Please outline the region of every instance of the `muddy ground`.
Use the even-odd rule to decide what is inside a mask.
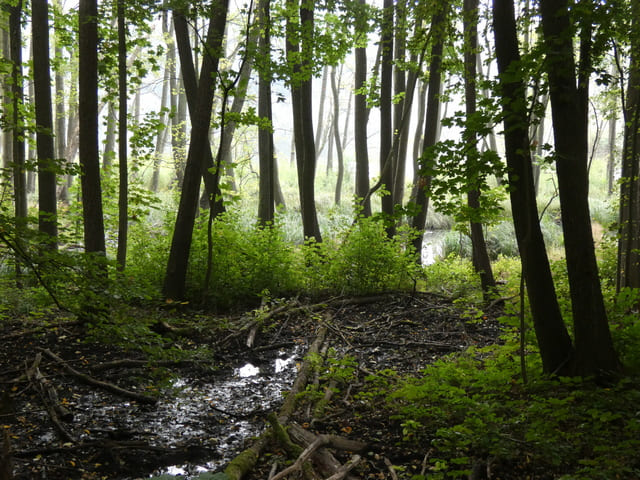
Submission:
[[[257,323],[255,312],[218,318],[201,312],[160,307],[131,310],[131,322],[149,323],[157,332],[155,350],[144,344],[129,349],[88,339],[85,330],[72,319],[51,311],[38,319],[4,319],[0,325],[0,422],[11,443],[11,477],[0,471],[0,479],[136,479],[162,474],[180,474],[186,479],[200,472],[219,470],[265,428],[267,414],[277,411],[321,325],[329,327],[322,355],[331,355],[338,370],[343,357],[353,358],[354,377],[336,393],[320,416],[315,416],[304,400],[291,419],[315,433],[331,433],[368,443],[368,452],[354,473],[362,478],[393,478],[388,464],[421,466],[427,448],[413,449],[401,444],[401,426],[380,411],[363,410],[354,399],[364,376],[385,369],[417,374],[425,365],[449,353],[462,350],[471,345],[486,345],[497,341],[501,327],[492,317],[469,323],[448,299],[422,293],[381,295],[374,298],[328,300],[323,306],[300,301],[272,306]],[[274,446],[257,466],[250,478],[266,478],[281,449]],[[158,355],[157,343],[164,347],[167,355]],[[125,329],[124,335],[136,335],[136,329]],[[204,346],[205,353],[189,354]]]

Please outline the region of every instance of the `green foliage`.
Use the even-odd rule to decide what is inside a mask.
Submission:
[[[360,400],[374,403],[380,409],[379,391],[389,389],[384,406],[402,429],[403,441],[431,446],[429,478],[466,478],[473,465],[473,458],[491,461],[494,470],[507,470],[517,476],[520,469],[530,471],[531,465],[552,478],[631,478],[640,474],[636,452],[640,444],[640,423],[635,412],[640,395],[633,379],[624,379],[607,388],[579,379],[560,378],[552,379],[537,375],[525,386],[520,379],[517,338],[507,332],[504,345],[470,349],[463,353],[442,359],[427,367],[419,378],[408,377],[398,381],[389,382],[387,373],[366,380],[367,391],[358,396]],[[537,356],[529,356],[527,362],[540,372]]]
[[[254,303],[259,300],[260,293],[267,289],[275,296],[282,296],[294,291],[297,284],[297,269],[298,261],[293,245],[286,243],[281,230],[278,224],[265,227],[243,223],[240,216],[230,212],[222,215],[214,221],[212,238],[213,272],[205,293],[201,291],[206,269],[207,251],[206,215],[200,216],[194,235],[187,288],[193,298],[206,298],[207,302],[223,308]]]
[[[453,298],[463,298],[472,299],[477,298],[480,293],[480,282],[479,277],[476,273],[470,260],[466,259],[454,254],[450,254],[438,262],[424,268],[425,286],[428,291],[433,291],[444,294]]]

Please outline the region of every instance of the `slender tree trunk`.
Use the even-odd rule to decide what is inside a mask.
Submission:
[[[215,75],[218,70],[218,66],[226,23],[228,0],[215,0],[211,6],[211,17],[205,45],[205,53],[203,60],[197,94],[197,104],[193,110],[191,138],[184,175],[182,190],[169,256],[163,291],[166,298],[177,299],[184,299],[187,269],[198,202],[200,181],[207,168],[203,160],[208,154],[210,159],[211,153],[208,138],[215,87]],[[176,34],[178,34],[178,24],[176,23]],[[186,85],[188,75],[184,75]]]
[[[329,66],[325,65],[323,69],[319,101],[318,110],[318,119],[315,134],[315,143],[317,147],[316,157],[320,157],[325,145],[323,140],[324,134],[324,127],[325,114],[324,112],[328,78],[329,74]]]
[[[104,146],[102,158],[102,167],[103,171],[111,170],[116,154],[116,143],[118,124],[118,117],[115,106],[113,101],[109,101],[107,109],[106,122],[106,130]]]
[[[505,155],[507,161],[512,211],[517,242],[519,247],[523,275],[526,283],[529,302],[544,371],[548,373],[567,374],[573,355],[573,348],[560,311],[539,221],[534,189],[525,95],[526,91],[518,46],[513,0],[493,0],[493,22],[504,122]]]
[[[128,148],[127,135],[128,131],[127,124],[128,117],[127,104],[128,97],[127,92],[127,32],[125,8],[124,0],[117,0],[118,47],[118,87],[119,105],[118,134],[119,142],[118,155],[119,169],[118,224],[117,265],[118,271],[124,271],[126,264],[128,236]]]
[[[470,189],[467,195],[468,206],[471,214],[470,225],[472,248],[472,260],[475,270],[479,274],[484,298],[487,302],[494,292],[496,286],[484,236],[483,227],[480,221],[481,213],[480,197],[481,193],[478,185],[474,185],[474,181],[477,177],[473,171],[479,162],[477,145],[478,141],[476,128],[473,124],[476,113],[476,93],[477,85],[476,80],[477,50],[478,0],[463,0],[464,52],[464,71],[465,99],[467,123],[464,134],[467,147],[467,163],[469,171],[468,179]]]
[[[368,116],[367,96],[365,92],[367,71],[367,55],[365,46],[357,46],[355,49],[355,88],[356,92],[354,102],[354,137],[356,162],[355,185],[355,195],[359,202],[363,199],[367,199],[362,205],[362,213],[366,218],[371,215],[371,205],[370,200],[367,194],[369,190],[369,168],[367,128]],[[357,33],[362,37],[361,43],[366,40],[366,31]],[[365,0],[359,0],[359,5],[365,5]]]
[[[392,86],[393,81],[394,9],[393,0],[384,0],[383,5],[380,43],[382,50],[380,85],[380,179],[383,186],[389,192],[382,197],[382,212],[390,217],[394,214],[393,181],[393,158],[392,154],[393,136],[393,119]],[[395,228],[390,225],[386,230],[390,237],[395,233]],[[392,162],[391,166],[386,166],[386,162]]]
[[[261,60],[259,75],[259,82],[258,115],[269,123],[269,128],[259,128],[258,135],[259,161],[259,194],[258,217],[261,224],[266,225],[274,221],[275,207],[275,152],[273,134],[272,104],[271,87],[272,77],[270,60],[271,52],[270,28],[271,22],[269,0],[260,0],[258,6],[258,17],[260,32],[258,43],[258,55]]]
[[[581,46],[581,61],[577,85],[572,39],[570,35],[569,7],[566,0],[540,0],[544,41],[547,51],[546,65],[549,78],[557,172],[568,275],[571,295],[576,354],[574,372],[579,375],[591,375],[619,370],[618,359],[611,339],[599,277],[591,226],[588,197],[588,155],[587,100],[590,65],[585,59],[590,57],[591,28],[586,28],[588,41],[584,41],[584,24]]]
[[[332,120],[333,133],[338,163],[338,168],[334,200],[335,204],[339,206],[341,199],[341,193],[344,174],[344,167],[343,148],[340,136],[339,113],[340,108],[339,97],[339,86],[336,80],[336,71],[335,66],[331,68],[330,78],[331,82],[331,88],[333,96],[333,122]]]
[[[401,136],[394,142],[398,147],[393,150],[393,186],[390,190],[394,193],[392,200],[394,205],[403,205],[406,165],[406,157],[409,128],[401,128],[406,109],[410,112],[412,102],[401,95],[406,94],[407,86],[407,75],[405,71],[407,32],[407,12],[408,6],[406,0],[396,1],[395,10],[396,14],[394,48],[394,94],[396,98],[393,108],[393,122],[394,136]],[[415,62],[417,56],[414,55],[411,60]]]
[[[433,35],[430,59],[425,128],[423,139],[423,146],[421,158],[425,159],[427,151],[436,144],[440,112],[440,101],[439,97],[442,74],[441,70],[444,45],[444,33],[441,32],[443,23],[446,19],[445,10],[449,5],[442,5],[442,10],[433,15],[431,26],[431,31]],[[422,251],[423,233],[426,222],[428,207],[428,195],[432,176],[427,172],[416,171],[415,194],[415,204],[419,211],[412,219],[412,226],[420,233],[413,243],[416,251],[420,257]],[[420,171],[432,165],[425,164],[425,160],[421,160]]]
[[[182,76],[192,128],[191,137],[193,141],[193,129],[197,121],[197,110],[200,106],[199,87],[189,39],[188,26],[185,17],[174,11],[174,27],[180,60]],[[202,153],[204,160],[201,170],[207,198],[214,208],[214,217],[224,211],[222,196],[218,184],[219,172],[211,173],[214,168],[214,162],[209,140],[209,130],[207,124],[206,147]],[[215,57],[215,63],[217,68],[218,57]],[[229,0],[217,0],[225,3]],[[212,80],[208,79],[209,83],[213,86]],[[206,60],[206,56],[203,60],[203,67]],[[213,107],[213,96],[212,98],[211,110]],[[202,77],[199,82],[202,83]]]
[[[26,226],[28,210],[27,199],[27,184],[25,166],[25,158],[24,123],[21,116],[22,112],[24,97],[22,67],[22,38],[21,27],[22,1],[18,0],[15,5],[9,6],[9,29],[11,68],[11,115],[12,143],[11,150],[13,163],[12,170],[16,232],[16,244],[22,247],[22,236],[21,232]],[[16,255],[15,262],[15,269],[17,286],[21,287],[22,266],[19,259]]]
[[[640,288],[640,138],[640,55],[638,51],[640,47],[640,22],[635,15],[632,25],[633,30],[628,82],[624,112],[624,134],[620,189],[618,257],[618,269],[617,287],[618,291],[623,288]],[[640,14],[640,5],[638,1],[632,2],[634,14]]]
[[[39,231],[46,236],[44,246],[49,249],[57,250],[57,239],[58,235],[57,220],[57,212],[56,177],[57,163],[55,159],[54,130],[52,110],[51,82],[49,48],[49,38],[48,5],[46,0],[32,0],[33,64],[33,70],[35,98],[38,165]]]
[[[159,188],[160,172],[165,145],[170,121],[169,116],[165,113],[166,109],[170,111],[170,96],[172,93],[170,91],[171,84],[170,77],[173,72],[171,66],[175,61],[175,51],[170,44],[173,43],[172,37],[172,32],[169,26],[168,11],[164,11],[162,18],[162,27],[163,35],[167,43],[161,95],[161,122],[163,126],[159,129],[156,140],[155,150],[153,160],[153,169],[150,184],[151,191],[157,192]]]
[[[318,242],[322,241],[315,204],[315,187],[316,155],[314,137],[312,111],[312,80],[309,69],[309,65],[312,60],[312,41],[314,25],[314,3],[303,0],[298,4],[297,0],[287,0],[287,5],[294,11],[299,11],[299,28],[297,32],[292,18],[287,18],[287,38],[286,47],[289,58],[296,57],[299,53],[301,60],[292,60],[294,75],[301,78],[291,78],[291,89],[295,146],[302,220],[304,238],[314,238]]]

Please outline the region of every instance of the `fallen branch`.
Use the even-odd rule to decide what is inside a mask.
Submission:
[[[76,440],[67,430],[62,423],[60,418],[69,421],[73,418],[73,414],[65,407],[61,405],[56,391],[51,382],[45,379],[39,369],[42,356],[40,352],[36,356],[32,365],[26,369],[26,377],[38,393],[53,424],[62,440],[68,442],[75,442]]]
[[[348,473],[360,463],[361,459],[360,455],[356,454],[346,463],[340,467],[336,473],[326,479],[327,480],[340,480],[344,478]]]
[[[59,364],[69,373],[77,378],[84,383],[89,385],[96,386],[116,394],[147,404],[156,404],[158,400],[152,397],[118,387],[117,385],[99,380],[78,371],[73,368],[66,362],[48,349],[44,349],[43,352]]]
[[[293,464],[274,476],[271,480],[279,480],[296,471],[301,469],[303,465],[314,453],[317,450],[326,444],[326,439],[320,436],[301,453]]]

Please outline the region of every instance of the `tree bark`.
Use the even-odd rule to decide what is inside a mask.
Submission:
[[[472,248],[472,260],[475,270],[480,276],[482,290],[485,301],[489,301],[495,290],[496,285],[488,252],[481,221],[480,188],[477,183],[478,179],[473,170],[479,161],[479,153],[477,147],[478,140],[476,130],[472,125],[476,114],[477,62],[477,50],[478,0],[464,0],[463,5],[464,51],[464,73],[466,117],[467,123],[464,134],[467,145],[467,157],[469,190],[467,194],[467,203],[471,214],[470,225]]]
[[[393,136],[393,115],[392,92],[393,77],[394,9],[393,0],[384,0],[383,4],[380,42],[382,50],[380,82],[380,150],[379,155],[380,181],[389,194],[382,195],[382,212],[391,218],[394,212],[393,195],[393,158],[392,154]],[[395,229],[391,224],[387,229],[388,236],[394,235]],[[386,162],[392,162],[391,166],[386,166]]]
[[[442,76],[441,67],[445,40],[442,25],[446,20],[445,9],[449,8],[447,1],[441,10],[433,15],[431,25],[431,31],[433,35],[430,56],[429,75],[425,124],[420,169],[415,175],[415,194],[414,202],[418,211],[412,219],[412,225],[419,233],[413,243],[415,249],[419,256],[421,255],[423,239],[423,234],[426,222],[428,207],[428,193],[430,188],[432,175],[428,172],[432,166],[430,161],[425,158],[429,149],[435,145],[437,139],[440,109],[440,101],[439,96]]]
[[[259,127],[258,136],[259,160],[259,194],[258,217],[261,224],[266,225],[274,221],[275,207],[275,151],[273,135],[272,101],[271,90],[272,76],[270,58],[271,53],[270,26],[270,0],[260,0],[258,6],[258,18],[260,33],[258,41],[258,55],[261,60],[259,72],[258,115],[269,123],[269,128]]]
[[[105,254],[105,240],[99,159],[98,120],[98,31],[97,18],[98,12],[96,0],[81,0],[79,4],[79,145],[84,228],[85,252]]]
[[[200,95],[198,79],[189,39],[188,27],[185,17],[178,12],[174,12],[174,27],[181,68],[183,84],[192,126],[191,139],[193,139],[193,129],[197,121],[197,112],[200,105]],[[211,173],[215,166],[213,156],[208,138],[209,133],[207,129],[206,147],[202,153],[204,162],[201,168],[201,174],[204,181],[206,196],[209,201],[214,207],[214,217],[218,214],[223,212],[224,208],[218,182],[220,172]],[[206,55],[203,60],[202,72],[206,59]],[[212,84],[212,79],[204,79]],[[218,59],[216,55],[216,66]],[[199,78],[201,84],[203,79]],[[186,177],[186,170],[183,175]],[[211,110],[213,106],[213,98],[212,103]],[[188,163],[188,156],[186,162]]]
[[[632,24],[633,32],[630,53],[630,64],[626,100],[623,113],[624,117],[624,134],[619,203],[619,225],[617,290],[628,287],[635,288],[640,288],[640,180],[639,176],[640,166],[640,57],[638,50],[640,46],[640,22],[635,16]],[[635,14],[640,14],[640,5],[636,1],[632,2]],[[610,143],[614,142],[610,135]]]
[[[316,154],[314,138],[312,111],[312,103],[313,97],[312,90],[311,65],[313,48],[314,12],[314,3],[303,0],[298,4],[298,0],[287,0],[287,5],[292,12],[299,11],[299,31],[296,27],[292,18],[287,18],[287,33],[286,48],[288,57],[292,65],[294,78],[291,78],[291,88],[294,134],[299,190],[303,228],[303,234],[305,238],[313,238],[318,242],[322,241],[321,233],[319,227],[315,202],[315,188]]]
[[[56,172],[58,167],[55,159],[54,128],[52,110],[51,81],[49,49],[49,38],[48,5],[46,0],[32,0],[33,65],[33,78],[35,99],[38,183],[39,215],[38,213],[39,231],[46,237],[43,241],[43,246],[48,249],[57,250],[57,239],[58,235],[57,218]]]
[[[127,137],[128,130],[127,89],[127,33],[125,7],[124,0],[117,0],[118,51],[118,93],[119,105],[118,132],[119,144],[118,151],[119,173],[118,206],[118,222],[117,267],[119,271],[124,271],[126,264],[128,233],[128,146]]]
[[[515,231],[521,259],[522,271],[526,284],[530,307],[544,372],[566,374],[573,355],[573,348],[560,311],[539,221],[533,181],[530,144],[528,134],[528,113],[526,109],[524,75],[521,71],[513,0],[493,0],[493,22],[503,113],[505,149],[508,171],[509,190]]]
[[[339,206],[341,199],[341,193],[344,174],[344,166],[343,147],[340,134],[339,115],[340,106],[339,99],[339,87],[336,78],[336,68],[334,65],[331,69],[330,77],[333,100],[333,116],[332,127],[337,157],[338,165],[337,177],[334,198],[334,203]]]
[[[581,64],[577,76],[577,82],[568,5],[566,0],[540,0],[544,43],[546,47],[546,65],[549,81],[558,183],[565,245],[565,251],[572,306],[576,354],[574,372],[579,375],[591,375],[619,370],[619,363],[611,338],[599,277],[590,219],[588,196],[587,89],[590,66],[585,59],[589,56],[590,32],[589,41],[581,43]]]
[[[203,160],[211,155],[208,138],[215,87],[215,75],[218,70],[218,66],[226,23],[228,0],[216,0],[211,5],[211,14],[197,94],[197,103],[192,120],[191,139],[185,169],[181,196],[169,256],[163,291],[166,298],[177,299],[184,299],[187,269],[196,214],[198,206],[200,179],[207,169]],[[178,24],[176,24],[176,35],[178,31]],[[185,86],[187,79],[184,74]]]
[[[355,56],[355,88],[356,92],[354,102],[354,137],[356,162],[355,185],[355,195],[359,202],[363,199],[367,199],[361,204],[362,210],[361,214],[368,218],[371,214],[371,204],[368,196],[369,186],[369,167],[367,130],[368,116],[367,96],[364,91],[366,87],[367,65],[367,61],[366,46],[360,46],[366,43],[367,33],[362,27],[358,28],[359,24],[356,18],[356,30],[359,37],[356,41]],[[365,0],[359,0],[359,5],[362,6],[366,4]]]

